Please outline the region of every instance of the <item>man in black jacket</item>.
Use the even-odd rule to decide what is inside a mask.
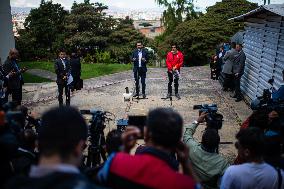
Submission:
[[[65,87],[66,105],[69,106],[70,104],[70,91],[69,84],[68,80],[71,74],[71,69],[70,64],[66,57],[66,53],[65,50],[60,50],[59,54],[59,58],[55,61],[54,69],[55,67],[55,72],[57,75],[57,82],[56,80],[58,87],[58,97],[59,105],[62,106],[63,104],[63,90]]]
[[[142,97],[145,98],[146,98],[145,90],[146,86],[145,82],[147,69],[146,64],[148,60],[148,54],[147,50],[143,48],[143,46],[141,42],[138,42],[137,45],[137,49],[134,50],[132,54],[133,68],[134,78],[135,80],[136,92],[133,97],[139,97],[139,78],[141,78],[142,92]]]
[[[11,49],[9,53],[9,55],[7,59],[3,65],[3,69],[5,76],[8,80],[7,79],[8,83],[7,90],[5,96],[5,102],[8,102],[8,95],[11,94],[12,94],[12,101],[16,103],[18,105],[20,105],[22,100],[22,85],[24,84],[23,77],[22,73],[23,73],[27,70],[26,68],[20,69],[17,60],[19,56],[19,52],[15,49]]]
[[[236,49],[239,53],[236,57],[233,64],[234,83],[235,87],[235,93],[232,97],[237,99],[234,101],[238,102],[242,100],[242,95],[240,87],[240,81],[242,76],[244,72],[246,57],[246,56],[243,50],[242,51],[242,46],[243,45],[240,44],[236,45]]]
[[[8,79],[5,74],[3,68],[1,60],[1,57],[0,59],[0,106],[2,107],[6,102],[7,98],[5,98],[5,94],[7,90],[7,85]]]
[[[72,92],[74,89],[79,90],[81,89],[80,83],[81,69],[80,57],[75,53],[72,53],[71,56],[70,60],[71,70],[71,74],[73,77],[73,85]]]

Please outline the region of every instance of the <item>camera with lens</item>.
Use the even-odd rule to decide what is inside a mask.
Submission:
[[[94,138],[94,139],[97,138],[98,134],[103,132],[105,128],[105,123],[106,113],[103,111],[97,109],[94,109],[90,110],[80,110],[80,113],[83,114],[88,114],[92,116],[91,121],[90,119],[89,132],[90,136]]]
[[[284,101],[278,100],[273,100],[272,98],[272,94],[269,89],[264,89],[263,92],[262,96],[258,97],[251,102],[251,109],[254,110],[265,109],[269,111],[273,111],[274,110],[282,114],[284,113]]]
[[[217,105],[215,104],[204,104],[200,105],[194,105],[193,108],[194,110],[199,109],[199,114],[201,114],[203,112],[207,113],[207,115],[205,119],[207,124],[207,128],[210,128],[218,130],[222,128],[223,116],[222,114],[217,113],[218,109]]]
[[[93,110],[80,110],[80,113],[83,114],[91,115],[92,117],[90,121],[89,130],[89,140],[88,153],[87,157],[86,164],[89,167],[95,167],[101,164],[101,159],[106,160],[106,153],[104,148],[105,144],[105,139],[104,130],[106,126],[105,123],[106,121],[113,120],[109,117],[112,115],[111,113],[96,109],[91,109]]]

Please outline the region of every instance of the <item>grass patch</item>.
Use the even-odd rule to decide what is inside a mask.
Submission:
[[[51,80],[37,76],[27,73],[23,73],[24,82],[27,83],[38,83],[47,82],[51,82]]]
[[[124,71],[130,70],[132,67],[132,65],[130,64],[101,64],[95,63],[97,64],[82,64],[82,79],[86,79],[100,76],[107,75]],[[40,61],[36,62],[23,62],[19,65],[22,67],[26,67],[29,69],[41,69],[49,71],[54,73],[54,62]]]
[[[130,64],[82,64],[82,73],[81,75],[82,79],[86,79],[100,76],[107,75],[124,71],[130,70],[132,67],[132,65]]]
[[[54,72],[54,62],[40,61],[36,61],[32,62],[24,62],[20,63],[20,67],[27,67],[29,69],[39,69],[46,70],[52,72]]]

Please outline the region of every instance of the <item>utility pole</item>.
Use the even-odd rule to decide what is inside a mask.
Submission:
[[[10,0],[0,0],[0,56],[2,64],[6,59],[8,55],[8,53],[10,49],[15,47],[15,41],[13,33],[13,28],[11,11]]]

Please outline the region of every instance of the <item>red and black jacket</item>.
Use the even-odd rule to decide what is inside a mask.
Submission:
[[[181,174],[177,172],[178,166],[178,162],[174,158],[169,155],[165,153],[152,148],[147,147],[139,154],[135,155],[131,155],[123,153],[112,154],[98,174],[98,180],[103,183],[112,188],[144,188],[167,189],[188,189],[195,188],[195,183],[191,177]]]

